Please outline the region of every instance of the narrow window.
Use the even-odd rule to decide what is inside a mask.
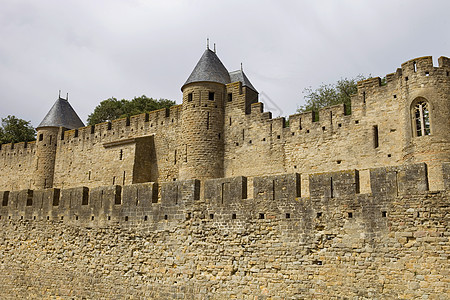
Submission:
[[[233,125],[232,124],[232,120],[230,116],[229,121],[229,126]]]
[[[413,62],[413,68],[414,72],[417,72],[417,66],[416,62]]]
[[[191,102],[193,99],[193,95],[194,94],[190,93],[188,95],[188,102]]]
[[[58,189],[54,189],[53,200],[53,206],[59,206],[60,200],[60,190]]]
[[[290,213],[286,213],[285,215],[286,219],[290,219]]]
[[[234,212],[232,215],[232,219],[236,219],[236,214]]]
[[[334,198],[334,190],[333,183],[333,179],[334,178],[330,177],[330,198]]]
[[[209,92],[208,96],[208,100],[215,100],[215,93],[213,92]]]
[[[374,148],[378,148],[379,146],[379,140],[378,131],[378,127],[379,126],[375,125],[373,127],[373,144]]]
[[[52,135],[50,135],[49,140],[49,144],[53,143],[52,142]]]
[[[33,190],[28,190],[27,195],[27,199],[26,206],[32,206],[33,200]]]
[[[207,113],[207,130],[209,130],[210,117],[210,113],[208,111]]]
[[[86,189],[83,189],[82,205],[88,205],[89,195],[89,191],[86,187]]]
[[[39,141],[43,141],[43,134],[40,134],[39,137]]]
[[[175,150],[174,153],[174,163],[176,166],[177,160],[177,150]]]
[[[119,160],[122,160],[123,158],[123,149],[121,149],[119,153]]]
[[[421,101],[416,104],[414,109],[416,130],[416,134],[417,136],[421,136],[430,135],[430,120],[428,104],[423,101]]]
[[[264,213],[259,213],[259,219],[264,219],[265,217]]]
[[[366,103],[366,93],[364,90],[363,95],[363,103]]]
[[[301,118],[299,118],[299,130],[302,130],[302,125]]]
[[[348,218],[353,218],[353,213],[352,212],[348,212]]]
[[[78,137],[79,135],[78,129],[75,129],[74,136],[74,137]]]
[[[89,171],[88,174],[88,180],[91,180],[91,171]]]
[[[9,191],[6,191],[3,193],[2,206],[8,206],[9,195]]]
[[[232,93],[228,93],[228,102],[232,102]]]
[[[123,174],[123,181],[122,185],[125,185],[126,173],[126,171],[124,171]]]
[[[92,125],[91,128],[90,133],[93,134],[95,133],[95,125]]]
[[[114,203],[115,201],[115,205],[120,205],[122,204],[121,197],[121,193],[117,191],[116,190],[115,196],[114,200],[115,199]]]
[[[244,141],[245,137],[245,129],[242,129],[242,138]]]
[[[115,182],[116,177],[114,175],[113,178],[112,184],[113,184],[114,186]]]

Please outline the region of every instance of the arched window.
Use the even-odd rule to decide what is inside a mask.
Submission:
[[[431,131],[430,130],[430,121],[429,106],[427,102],[423,101],[418,101],[414,106],[414,111],[413,112],[415,120],[415,124],[416,136],[421,136],[430,135]]]

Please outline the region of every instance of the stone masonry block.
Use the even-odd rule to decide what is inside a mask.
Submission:
[[[61,198],[60,200],[64,207],[74,209],[81,207],[83,205],[88,205],[89,201],[89,189],[86,187],[79,187],[75,188],[65,189],[61,190]]]
[[[427,165],[424,163],[419,163],[417,164],[405,165],[398,167],[397,180],[398,184],[398,188],[399,194],[410,194],[418,192],[428,191],[428,184]]]
[[[388,197],[393,197],[397,196],[398,191],[397,190],[397,173],[396,168],[392,167],[384,167],[382,168],[370,169],[370,184],[373,196]]]
[[[163,183],[161,187],[161,204],[164,206],[170,206],[201,199],[200,198],[200,181],[195,179],[190,180],[171,182]]]
[[[145,183],[135,184],[123,186],[123,204],[128,207],[133,207],[131,206],[140,207],[151,207],[152,203],[157,203],[157,195],[158,189],[156,184],[152,182]]]
[[[300,197],[300,174],[296,173],[291,174],[274,175],[270,176],[256,177],[253,179],[254,191],[253,196],[255,200],[272,200],[289,199],[293,199],[296,197]]]
[[[348,170],[350,171],[335,172],[331,173],[317,174],[312,174],[309,179],[310,185],[310,196],[313,198],[318,198],[322,196],[332,198],[350,196],[354,195],[359,193],[359,175],[358,171],[354,170]]]
[[[239,201],[247,198],[247,178],[242,176],[238,176],[240,177],[224,178],[208,180],[205,183],[205,200],[206,200],[219,205],[223,204],[227,204],[234,201]]]

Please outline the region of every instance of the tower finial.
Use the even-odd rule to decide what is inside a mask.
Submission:
[[[243,63],[241,61],[241,71],[243,71]]]
[[[216,53],[216,44],[214,42],[214,53]]]
[[[68,102],[68,92],[66,95],[66,99]]]
[[[209,38],[207,38],[207,48],[209,51]]]
[[[61,95],[61,90],[59,90],[59,96],[58,96],[60,99]]]

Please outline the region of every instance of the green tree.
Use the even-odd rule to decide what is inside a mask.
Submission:
[[[301,106],[297,109],[297,112],[315,111],[316,113],[321,108],[342,103],[346,105],[346,113],[350,113],[351,99],[351,95],[357,93],[357,82],[366,79],[365,76],[360,74],[354,78],[349,79],[345,78],[339,80],[334,84],[321,84],[317,89],[305,88],[303,92],[305,101],[305,104]]]
[[[30,123],[30,121],[26,121],[18,118],[14,116],[9,115],[5,118],[1,118],[0,135],[0,144],[32,141],[36,139],[35,138],[36,131]]]
[[[88,125],[92,125],[103,122],[110,121],[120,118],[127,117],[138,114],[169,107],[175,105],[175,101],[164,99],[155,100],[144,95],[142,96],[133,98],[132,100],[125,100],[127,99],[118,100],[113,97],[103,101],[95,108],[93,113],[89,115],[87,121]]]

